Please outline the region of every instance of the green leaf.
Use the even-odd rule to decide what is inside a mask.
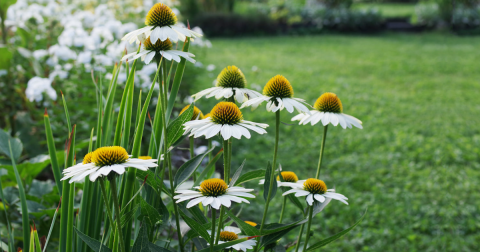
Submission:
[[[0,152],[4,154],[10,158],[12,158],[16,161],[17,161],[21,154],[23,149],[23,146],[21,142],[18,138],[13,138],[3,130],[1,128],[0,131]],[[10,153],[9,148],[9,140],[11,144],[12,154]]]
[[[174,187],[177,188],[191,176],[200,165],[205,156],[212,151],[213,151],[214,147],[211,149],[206,151],[205,153],[198,155],[193,158],[189,160],[181,166],[175,175],[174,182]]]
[[[208,221],[201,210],[200,210],[198,206],[194,206],[189,208],[186,208],[187,203],[186,202],[183,202],[179,203],[181,210],[185,212],[186,211],[188,211],[194,217],[196,221],[203,225],[204,223],[205,225]]]
[[[265,200],[267,200],[270,189],[271,190],[273,191],[270,194],[270,200],[273,199],[276,194],[277,188],[277,184],[275,176],[271,176],[273,172],[274,174],[274,169],[271,165],[270,162],[268,162],[266,171],[265,176],[264,189],[264,193],[263,195]],[[270,187],[270,181],[271,177],[273,178],[272,188],[268,188]]]
[[[238,185],[242,183],[250,181],[255,179],[259,179],[264,177],[266,173],[266,170],[262,169],[260,169],[258,170],[250,171],[240,176],[238,180],[236,181],[235,185]]]
[[[125,213],[122,212],[126,211],[124,210],[129,208],[127,207],[123,209],[122,208],[121,219],[121,226],[122,228],[128,223],[132,220],[136,212],[140,207],[139,205],[134,205],[132,209],[131,209]]]
[[[219,251],[223,249],[234,245],[245,241],[249,240],[248,237],[243,238],[239,239],[233,241],[227,242],[221,244],[215,245],[213,250],[215,251]],[[208,252],[210,251],[210,247],[197,251],[200,252]]]
[[[141,215],[137,218],[140,220],[143,218],[146,223],[151,227],[155,227],[155,225],[160,224],[161,224],[162,219],[160,213],[154,207],[149,204],[141,197],[139,197],[140,201],[141,211]]]
[[[233,187],[240,176],[242,170],[246,161],[246,160],[245,158],[241,165],[236,171],[230,182],[229,187]]]
[[[49,117],[47,113],[47,110],[45,110],[44,117],[45,132],[46,136],[48,149],[51,161],[52,170],[53,172],[55,181],[59,191],[60,196],[62,193],[62,184],[61,179],[62,177],[59,166],[56,153],[57,153],[54,140]]]
[[[281,230],[267,235],[262,237],[260,241],[260,248],[271,243],[276,242],[276,241],[284,236],[293,229],[302,224],[306,222],[308,220],[303,220],[299,222],[295,222],[294,226],[293,223],[288,225],[283,226]]]
[[[288,224],[283,224],[273,223],[265,226],[265,228],[262,233],[262,235],[268,235],[280,232],[289,228],[297,226],[307,222],[307,219],[303,219],[305,220],[301,220]]]
[[[252,226],[246,223],[242,220],[237,217],[229,210],[226,211],[226,212],[229,217],[236,223],[243,232],[246,235],[251,236],[255,236],[260,235],[260,234],[259,230]]]
[[[215,169],[215,165],[218,160],[221,156],[222,158],[223,149],[216,154],[216,155],[207,165],[204,169],[198,177],[197,175],[197,179],[195,182],[193,186],[197,186],[202,182],[204,177],[211,172],[212,169]]]
[[[11,160],[14,171],[20,197],[21,209],[23,214],[22,215],[23,240],[24,244],[29,244],[29,238],[30,240],[29,231],[29,221],[27,204],[25,192],[22,181],[19,174],[18,170],[17,170],[14,158],[11,158]],[[14,156],[11,143],[9,141],[7,142],[8,146],[10,155],[8,156],[12,157]],[[28,252],[28,250],[25,245],[25,248],[26,252]],[[0,130],[2,133],[3,131],[4,130]]]
[[[366,214],[368,209],[367,209],[360,219],[353,225],[350,227],[330,237],[320,241],[314,244],[307,248],[307,251],[318,251],[318,249],[338,239],[349,232],[354,228],[362,221]]]
[[[156,245],[152,243],[149,243],[149,251],[152,252],[174,252],[172,251],[167,249]]]
[[[150,252],[149,245],[150,247],[150,241],[149,243],[148,236],[147,227],[144,225],[142,225],[140,229],[139,233],[132,248],[132,252]]]
[[[186,110],[177,118],[168,125],[167,132],[167,140],[168,146],[172,146],[184,133],[184,128],[183,124],[191,120],[193,115],[194,109],[194,104],[192,103],[187,110]]]
[[[191,229],[195,231],[203,238],[208,241],[210,240],[210,236],[207,231],[207,229],[197,222],[189,217],[181,211],[179,211],[180,214],[184,220]]]
[[[326,200],[322,203],[319,202],[315,200],[314,202],[313,215],[314,216],[319,213],[330,203],[331,199],[331,198],[326,197]],[[290,194],[293,195],[295,194]]]
[[[99,252],[101,245],[101,251],[104,252],[111,252],[112,250],[107,247],[106,246],[101,244],[101,242],[94,239],[88,236],[81,232],[75,227],[74,228],[74,229],[79,237],[83,240],[83,242],[89,246],[90,248],[96,252]]]
[[[181,82],[185,68],[186,64],[186,59],[182,57],[180,63],[178,63],[170,94],[168,101],[167,111],[166,116],[167,120],[169,119],[178,93]],[[190,38],[187,38],[186,44],[185,42],[182,52],[188,52],[189,47],[190,43]]]
[[[11,51],[6,47],[0,47],[0,55],[2,55],[2,57],[0,57],[0,69],[8,69],[11,63],[11,60],[13,55]],[[2,1],[3,3],[3,0]]]

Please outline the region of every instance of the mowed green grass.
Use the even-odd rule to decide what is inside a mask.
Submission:
[[[206,56],[197,58],[205,65],[214,64],[217,68],[200,76],[192,91],[196,92],[211,86],[213,80],[223,67],[234,64],[243,70],[251,87],[262,86],[274,75],[282,74],[292,82],[296,97],[303,98],[311,104],[324,92],[335,92],[343,102],[344,112],[362,120],[364,129],[343,129],[339,127],[329,127],[321,177],[330,188],[334,187],[349,198],[349,206],[334,201],[316,218],[312,226],[313,236],[309,241],[318,241],[334,234],[353,224],[368,207],[368,213],[362,223],[346,236],[322,249],[322,251],[478,251],[480,247],[480,191],[480,62],[479,37],[458,37],[442,34],[426,34],[416,35],[389,34],[380,36],[332,36],[218,39],[212,40],[213,46]],[[315,175],[323,126],[281,125],[278,161],[284,170],[295,171],[302,180]],[[264,105],[253,111],[243,109],[244,119],[269,124],[268,135],[252,134],[252,138],[233,141],[233,168],[237,167],[246,158],[246,170],[265,168],[267,161],[272,159],[274,140],[274,113],[267,113]],[[261,222],[263,198],[260,186],[251,182],[248,186],[261,192],[250,206],[243,208],[241,218]],[[278,221],[282,198],[278,194],[269,211],[269,222]],[[207,113],[215,103],[214,99],[203,98],[196,104]],[[287,213],[286,223],[298,219],[302,215],[291,205]],[[281,120],[288,123],[294,115],[282,110]],[[298,230],[289,233],[292,240]],[[257,72],[252,71],[253,66],[259,67]]]

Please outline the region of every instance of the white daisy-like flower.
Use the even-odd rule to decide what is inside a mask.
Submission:
[[[164,59],[169,60],[173,60],[179,63],[182,57],[191,62],[195,64],[195,60],[192,58],[196,56],[191,53],[177,50],[173,50],[173,45],[169,39],[162,41],[159,40],[155,43],[153,45],[147,37],[142,44],[140,51],[138,53],[136,52],[125,55],[121,60],[124,61],[128,59],[129,61],[134,60],[141,57],[142,61],[148,64],[155,58],[159,59],[163,56]]]
[[[252,130],[260,134],[264,134],[268,132],[264,129],[270,125],[243,120],[243,116],[240,110],[236,104],[232,102],[219,102],[212,110],[209,114],[210,116],[202,120],[197,120],[186,122],[184,125],[185,134],[189,134],[195,138],[205,135],[204,136],[208,139],[220,133],[224,140],[230,139],[232,137],[239,139],[243,136],[249,139],[251,136],[249,130]]]
[[[119,146],[112,146],[108,147],[103,147],[99,148],[93,152],[88,153],[84,158],[83,162],[68,168],[63,171],[64,177],[60,180],[70,179],[69,183],[81,181],[87,176],[93,182],[99,177],[108,176],[112,171],[120,175],[124,173],[126,168],[130,167],[146,171],[151,167],[157,167],[156,162],[159,160],[148,157],[131,158],[125,149]]]
[[[282,75],[276,75],[268,81],[264,88],[262,96],[257,97],[250,99],[242,104],[241,108],[251,106],[252,110],[257,108],[262,102],[268,101],[266,108],[267,108],[267,111],[276,112],[285,108],[290,114],[296,109],[300,112],[310,114],[308,107],[304,105],[305,100],[298,98],[294,98],[293,95],[294,93],[293,88],[289,81]]]
[[[179,190],[175,191],[178,195],[174,196],[174,199],[177,199],[176,203],[182,202],[188,200],[190,200],[186,207],[189,208],[195,206],[201,202],[204,207],[209,205],[213,208],[220,209],[221,205],[225,206],[227,208],[231,206],[231,201],[239,203],[244,202],[249,204],[249,201],[241,197],[254,198],[256,197],[248,192],[254,191],[251,189],[246,189],[242,187],[230,187],[226,184],[224,180],[217,178],[211,178],[203,181],[200,186],[194,187],[195,190]]]
[[[246,79],[242,71],[238,67],[234,66],[228,66],[223,69],[217,78],[215,87],[209,88],[192,95],[195,101],[205,96],[206,98],[215,97],[217,100],[222,98],[227,99],[233,96],[235,100],[241,103],[253,98],[262,96],[259,92],[249,89],[245,88],[247,83]]]
[[[289,171],[282,171],[281,174],[283,178],[284,182],[280,181],[280,177],[278,175],[277,178],[277,185],[278,187],[283,186],[287,186],[291,183],[295,183],[299,182],[297,175],[293,172]],[[261,179],[259,182],[259,184],[263,184],[265,183],[265,179]]]
[[[314,125],[321,121],[324,126],[328,125],[330,123],[336,127],[339,123],[343,129],[352,128],[352,125],[363,130],[362,123],[359,119],[343,113],[343,107],[341,102],[337,95],[333,93],[328,92],[321,95],[317,100],[314,105],[315,110],[311,110],[309,114],[302,113],[296,116],[291,119],[293,121],[300,121],[299,124],[304,125],[308,123]]]
[[[216,233],[215,234],[215,239],[219,234],[219,239],[218,244],[226,243],[227,242],[234,241],[238,239],[246,238],[249,236],[246,236],[238,235],[242,232],[239,228],[231,226],[225,226],[220,232],[220,234]],[[225,248],[226,249],[232,248],[238,251],[239,250],[245,251],[245,252],[249,249],[253,249],[253,248],[256,244],[256,240],[254,239],[249,239],[249,240],[242,242],[239,243]],[[207,232],[211,235],[212,231],[211,230],[207,230]],[[211,244],[206,243],[209,245]]]
[[[325,183],[321,180],[313,178],[308,178],[305,182],[301,183],[287,183],[289,184],[284,183],[284,185],[289,186],[294,189],[292,189],[284,193],[283,192],[283,196],[294,193],[296,197],[306,196],[306,200],[308,205],[312,206],[315,200],[321,203],[325,201],[326,197],[329,198],[338,200],[348,205],[347,199],[343,194],[335,193],[335,189],[328,189]]]
[[[121,40],[126,40],[130,43],[136,42],[139,43],[140,41],[139,37],[149,37],[150,42],[155,44],[158,40],[163,41],[168,39],[176,43],[179,40],[184,41],[186,37],[196,38],[203,35],[186,28],[179,24],[177,24],[177,18],[174,12],[166,5],[162,3],[157,3],[151,8],[146,17],[145,23],[147,26],[128,33]]]

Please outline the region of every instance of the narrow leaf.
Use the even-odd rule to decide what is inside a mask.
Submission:
[[[167,130],[167,140],[168,146],[172,146],[184,133],[184,128],[183,124],[191,120],[193,115],[194,108],[194,104],[192,103],[187,110],[186,110],[177,118],[168,125]]]
[[[153,228],[155,225],[160,224],[162,219],[160,214],[154,207],[149,204],[141,197],[139,197],[141,209],[141,214],[138,218],[143,218],[144,222]]]
[[[174,182],[174,187],[177,188],[191,176],[200,165],[205,156],[212,151],[213,151],[214,147],[212,149],[208,150],[204,153],[196,156],[193,158],[189,160],[181,166],[175,175]]]
[[[75,227],[74,228],[78,236],[82,239],[84,243],[88,245],[93,251],[98,252],[100,251],[100,247],[102,252],[112,252],[112,250],[107,247],[106,246],[101,244],[101,242],[94,239],[88,236],[81,232]]]
[[[273,199],[276,194],[277,188],[277,184],[276,179],[273,175],[273,180],[274,180],[272,184],[272,188],[270,188],[270,184],[271,174],[274,173],[274,169],[271,165],[270,162],[268,162],[266,171],[265,175],[264,192],[264,199],[267,200],[270,189],[271,190],[273,191],[270,194],[270,200]]]
[[[194,183],[194,187],[199,185],[207,174],[208,174],[213,170],[215,169],[215,165],[218,160],[221,156],[222,158],[223,149],[221,149],[211,161],[210,159],[210,161],[205,168],[200,174],[201,175],[197,176],[197,180]],[[205,178],[208,179],[209,179],[209,177]]]
[[[261,169],[258,170],[250,171],[240,176],[238,180],[236,181],[235,185],[238,185],[242,183],[250,181],[255,179],[259,179],[265,177],[266,171],[267,170]]]
[[[179,211],[180,214],[184,220],[191,229],[196,231],[201,237],[208,241],[210,240],[210,236],[208,233],[206,228],[205,228],[200,224],[186,215],[181,211]]]
[[[166,117],[168,121],[168,117],[169,119],[178,93],[181,82],[185,68],[186,64],[186,59],[182,57],[180,63],[178,63],[170,94],[168,101],[168,102]],[[186,38],[186,42],[185,43],[182,51],[187,52],[188,52],[190,43],[190,38]]]
[[[240,176],[242,170],[246,161],[246,160],[245,158],[241,165],[236,171],[230,182],[229,187],[233,187]]]
[[[150,247],[150,243],[148,239],[148,234],[146,225],[142,225],[142,226],[136,239],[132,249],[132,252],[150,252],[149,245]]]
[[[227,210],[226,212],[229,217],[238,225],[243,232],[245,234],[249,236],[255,236],[260,235],[260,231],[254,227],[246,223],[242,220],[235,216],[231,211]]]

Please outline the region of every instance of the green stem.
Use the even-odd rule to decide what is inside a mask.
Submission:
[[[110,180],[110,189],[113,201],[113,203],[115,211],[115,215],[117,223],[117,230],[119,239],[120,249],[121,252],[125,252],[125,244],[123,239],[123,235],[121,225],[121,218],[120,214],[121,212],[119,203],[117,195],[117,188],[115,179],[111,179],[113,180]],[[107,207],[108,209],[108,204]]]
[[[302,224],[300,228],[299,234],[297,240],[295,251],[296,252],[298,252],[300,246],[300,242],[302,238],[304,228],[305,224]]]
[[[213,252],[214,250],[215,234],[215,218],[216,210],[213,208],[211,208],[212,212],[211,216],[212,222],[210,242],[210,251]]]
[[[207,149],[210,150],[212,147],[212,140],[210,139],[208,139]],[[212,153],[211,151],[208,155],[208,161],[211,162],[213,157],[212,150]]]
[[[190,138],[190,159],[193,159],[194,155],[194,138],[192,135]],[[193,176],[193,180],[195,183],[196,179],[196,174],[194,171]]]
[[[316,174],[316,178],[318,179],[320,175],[320,170],[322,162],[323,155],[324,151],[324,149],[326,138],[328,126],[329,125],[324,126],[323,135],[323,137],[322,142],[320,150],[320,155],[317,170]]]
[[[113,215],[111,211],[111,205],[109,204],[107,191],[106,190],[104,178],[100,178],[100,184],[104,201],[105,203],[106,208],[111,230],[114,232],[115,228],[113,225],[114,220],[113,217],[112,219]]]
[[[222,221],[224,213],[225,210],[223,206],[221,206],[220,211],[219,221],[218,226],[217,232],[218,234],[215,240],[215,245],[217,245],[220,237],[220,234],[222,227],[223,222]]]
[[[272,171],[270,177],[270,182],[268,195],[266,201],[262,220],[260,228],[260,234],[262,234],[266,218],[271,197],[272,189],[274,181],[276,184],[275,175],[274,177],[275,172],[277,155],[279,138],[280,115],[280,111],[279,109],[276,113],[276,126],[275,139],[274,154],[272,165]],[[259,244],[257,241],[257,245],[254,250],[255,252],[258,251]]]
[[[279,223],[283,223],[282,222],[284,215],[285,208],[287,197],[285,196],[284,195],[283,200],[282,207],[280,216]]]
[[[308,240],[309,240],[311,229],[311,225],[313,217],[313,205],[312,205],[309,210],[309,216],[307,230],[303,251],[307,251]]]
[[[223,142],[223,146],[224,152],[223,150],[224,166],[224,180],[228,185],[229,181],[229,177],[228,156],[229,153],[228,148],[229,150],[228,140],[224,140]]]

